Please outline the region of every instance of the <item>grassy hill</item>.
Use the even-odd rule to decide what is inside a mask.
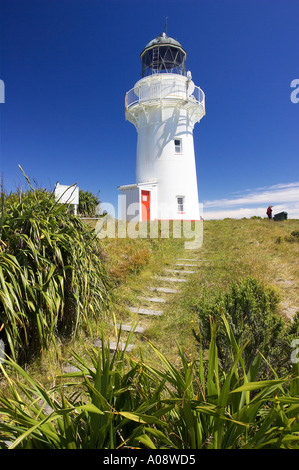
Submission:
[[[69,294],[73,324],[73,336],[60,336],[53,347],[49,342],[59,330],[54,323],[42,353],[23,369],[15,363],[2,370],[2,380],[0,384],[0,447],[6,447],[8,441],[25,448],[101,448],[130,447],[191,449],[204,448],[297,448],[299,436],[298,416],[299,402],[298,364],[290,364],[289,338],[298,336],[296,313],[299,309],[298,253],[299,247],[299,219],[277,222],[259,219],[204,221],[203,246],[196,250],[185,250],[183,239],[171,238],[107,238],[98,243],[92,231],[85,232],[84,224],[54,205],[55,214],[49,214],[47,202],[43,193],[44,206],[32,204],[38,214],[32,212],[29,219],[23,212],[32,208],[16,202],[13,208],[21,214],[4,220],[1,262],[6,271],[2,275],[2,299],[8,300],[10,318],[24,319],[38,310],[39,318],[48,326],[46,312],[59,312],[61,322]],[[163,308],[163,315],[145,319],[137,313],[129,313],[129,305],[140,306],[149,286],[160,284],[158,277],[174,267],[178,258],[191,258],[196,266],[195,272],[187,276],[176,294],[168,296]],[[95,336],[115,339],[113,321],[146,323],[146,332],[128,337],[135,342],[135,348],[126,356],[119,350],[113,355],[104,346],[89,352]],[[75,370],[63,368],[70,359],[76,366]],[[30,226],[24,235],[24,220],[30,220]],[[25,340],[30,345],[32,329]],[[21,288],[27,296],[23,305]],[[2,319],[2,334],[7,326]],[[4,319],[5,310],[3,303],[1,313]],[[21,324],[24,331],[28,319]],[[259,350],[266,356],[263,362]],[[62,241],[63,252],[58,251]],[[21,304],[22,318],[18,309]]]
[[[208,221],[204,223],[204,242],[200,254],[200,258],[209,260],[202,264],[204,278],[206,282],[211,282],[216,289],[224,289],[233,280],[247,276],[251,276],[277,289],[281,295],[280,314],[290,319],[299,308],[299,245],[298,240],[299,220],[291,220],[276,222],[265,219],[245,219],[239,220],[227,219],[220,221]]]
[[[274,295],[279,301],[275,312],[288,323],[299,309],[299,244],[298,240],[299,220],[291,220],[276,222],[265,219],[228,219],[219,221],[204,221],[203,246],[197,250],[184,250],[182,240],[161,240],[152,242],[147,239],[141,240],[105,240],[104,245],[111,264],[111,270],[116,277],[119,273],[125,277],[116,291],[115,311],[119,318],[123,318],[123,307],[143,293],[155,274],[160,275],[165,267],[173,267],[176,257],[191,257],[199,262],[199,267],[180,288],[180,292],[170,298],[164,308],[164,315],[151,321],[146,334],[174,363],[177,357],[177,341],[189,357],[196,358],[198,354],[198,345],[192,333],[198,321],[198,314],[195,308],[204,294],[206,298],[213,299],[219,294],[229,291],[233,283],[249,278],[254,278],[264,286],[273,289]],[[124,260],[127,260],[127,270],[129,270],[131,258],[141,265],[138,273],[125,273]],[[146,344],[141,338],[138,344],[146,351]]]

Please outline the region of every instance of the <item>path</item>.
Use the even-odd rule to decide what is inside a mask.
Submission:
[[[187,258],[177,258],[172,269],[165,268],[160,276],[154,276],[153,281],[137,299],[137,304],[128,306],[128,319],[121,323],[117,323],[117,328],[121,330],[121,340],[118,344],[113,337],[109,338],[108,342],[111,352],[117,348],[124,349],[126,346],[126,351],[129,352],[133,350],[135,343],[130,344],[126,344],[126,340],[125,333],[130,332],[133,328],[134,335],[144,334],[150,326],[154,318],[162,316],[164,312],[163,308],[172,296],[178,293],[181,287],[195,271],[198,267],[200,260],[189,257]],[[93,343],[97,346],[101,347],[101,341],[98,339]],[[138,319],[138,323],[137,327],[135,320],[137,315]]]

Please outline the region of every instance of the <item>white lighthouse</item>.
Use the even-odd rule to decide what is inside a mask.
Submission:
[[[163,33],[147,44],[140,56],[142,65],[142,77],[126,95],[125,115],[127,120],[134,124],[138,133],[136,161],[136,180],[134,184],[130,184],[118,187],[123,196],[122,211],[122,219],[130,220],[137,215],[139,221],[154,220],[200,220],[193,134],[194,125],[205,115],[205,99],[203,91],[193,83],[191,73],[186,71],[185,63],[186,59],[186,52],[179,42]]]

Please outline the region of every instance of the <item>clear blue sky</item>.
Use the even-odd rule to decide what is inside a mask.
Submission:
[[[194,82],[206,93],[206,115],[194,130],[199,197],[209,218],[226,216],[230,209],[233,216],[260,214],[270,202],[278,210],[288,210],[290,216],[299,218],[299,105],[290,100],[292,80],[299,79],[299,0],[22,0],[0,0],[0,78],[5,82],[5,104],[0,104],[1,134],[1,170],[7,192],[25,183],[17,164],[41,186],[53,189],[57,180],[62,184],[78,183],[81,189],[100,193],[100,200],[117,205],[118,185],[134,183],[137,134],[133,125],[124,120],[124,95],[141,76],[140,53],[148,42],[164,30],[165,17],[168,17],[168,35],[178,40],[187,52],[187,69],[191,70]]]

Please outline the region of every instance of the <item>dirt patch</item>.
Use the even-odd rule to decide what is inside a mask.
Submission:
[[[278,278],[277,277],[276,282],[282,283],[283,287],[293,287],[295,286],[295,282],[287,279]]]
[[[299,309],[298,305],[297,307],[296,307],[289,305],[287,302],[283,301],[285,302],[281,302],[282,311],[282,315],[291,320]]]

